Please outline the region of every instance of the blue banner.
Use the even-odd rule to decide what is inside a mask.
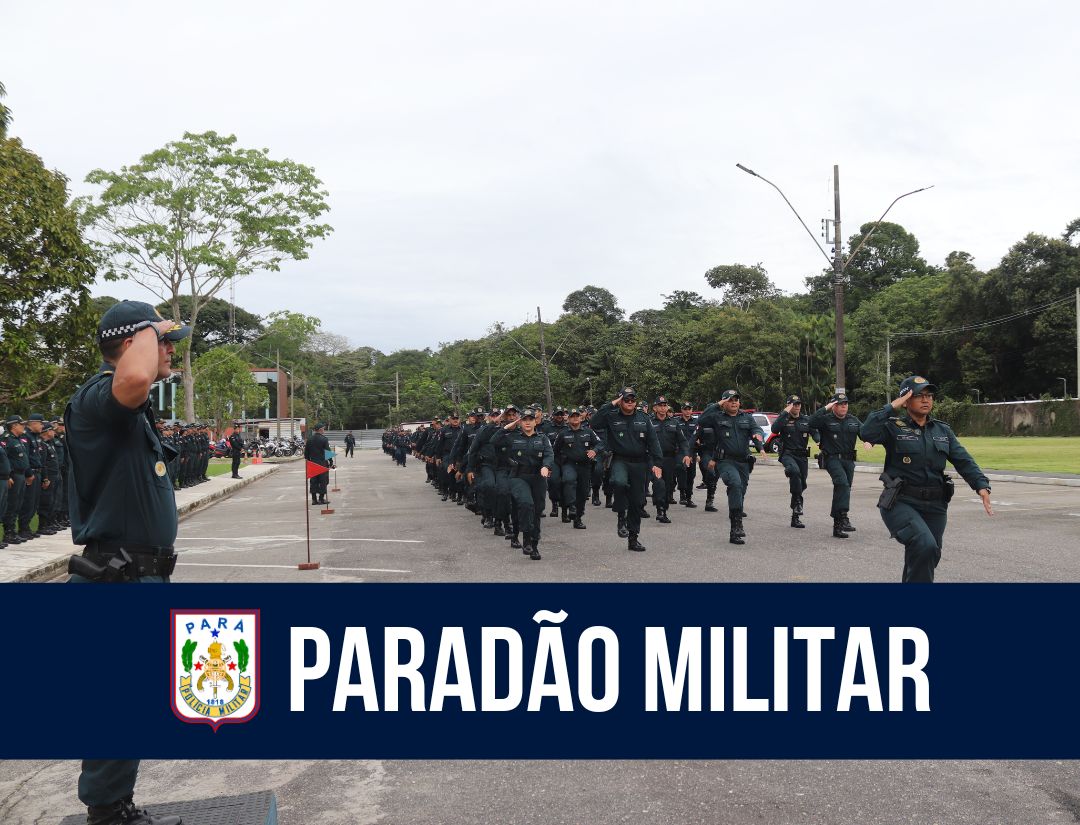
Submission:
[[[52,586],[4,585],[0,607],[6,661],[0,691],[6,718],[0,758],[17,759],[142,757],[155,758],[1079,758],[1080,734],[1076,700],[1080,669],[1074,652],[1079,585],[499,584],[124,585]]]

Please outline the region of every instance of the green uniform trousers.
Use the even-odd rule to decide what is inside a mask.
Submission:
[[[808,475],[808,458],[784,454],[780,459],[789,482],[789,489],[792,496],[800,497],[807,486],[806,480]]]
[[[744,495],[749,479],[749,465],[745,462],[736,461],[731,459],[724,459],[717,462],[715,469],[716,474],[726,486],[729,511],[742,511],[744,506]]]
[[[531,541],[534,546],[539,543],[541,518],[546,508],[546,497],[547,481],[539,473],[517,475],[510,478],[510,492],[523,538],[527,542]]]
[[[835,456],[828,456],[825,461],[825,468],[831,477],[833,485],[832,507],[830,515],[834,518],[839,518],[840,514],[848,512],[850,501],[850,491],[854,475],[855,462]]]
[[[878,509],[891,536],[904,545],[905,553],[901,582],[933,582],[936,567],[940,559],[944,532],[947,521],[947,507],[941,502],[914,501],[901,496],[890,510]]]
[[[610,468],[610,482],[613,493],[613,508],[619,516],[626,519],[627,528],[630,533],[636,535],[640,533],[641,510],[645,503],[645,486],[649,465],[646,460],[636,461],[616,456],[612,460]]]

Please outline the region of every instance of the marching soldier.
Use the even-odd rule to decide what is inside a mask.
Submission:
[[[901,383],[899,396],[883,409],[872,412],[860,430],[861,437],[870,444],[885,444],[886,456],[882,477],[886,487],[877,505],[890,535],[906,546],[902,582],[933,582],[936,567],[941,557],[948,506],[954,487],[951,478],[943,471],[948,460],[980,498],[987,516],[994,516],[990,498],[990,483],[947,424],[931,417],[937,388],[921,376],[910,376]]]
[[[356,441],[352,431],[349,431],[344,438],[345,450],[345,457],[354,457],[354,450]]]
[[[749,477],[751,457],[749,453],[751,441],[760,453],[765,435],[751,414],[740,412],[741,396],[736,389],[725,390],[718,404],[709,406],[699,418],[697,439],[702,445],[702,467],[707,483],[711,483],[706,503],[707,512],[712,504],[717,480],[721,478],[726,486],[730,524],[729,543],[741,545],[745,543],[745,533],[742,522],[745,490]]]
[[[491,442],[498,430],[501,410],[493,409],[487,415],[487,420],[478,430],[470,444],[466,459],[466,473],[476,492],[479,507],[482,517],[481,526],[486,529],[495,528],[494,535],[501,536],[506,535],[500,522],[496,517],[496,488],[495,447]]]
[[[541,528],[540,517],[545,508],[546,482],[554,462],[552,448],[546,436],[536,431],[540,411],[528,407],[520,418],[506,423],[493,439],[496,448],[505,447],[510,467],[510,489],[523,539],[522,552],[533,560],[540,560],[541,556],[538,550]]]
[[[810,418],[803,413],[802,399],[794,394],[788,397],[784,408],[771,425],[771,431],[777,435],[778,455],[789,481],[791,516],[790,526],[794,528],[805,528],[799,517],[803,512],[803,492],[807,486],[809,448],[808,444],[810,437],[816,433],[810,426]]]
[[[657,522],[666,524],[672,522],[667,514],[669,505],[674,502],[677,474],[692,463],[689,445],[677,419],[671,415],[671,407],[665,396],[661,395],[654,400],[652,422],[658,438],[663,456],[661,462],[662,476],[653,481],[653,502],[657,510]]]
[[[522,549],[519,539],[520,520],[517,510],[513,505],[511,495],[511,467],[508,442],[492,444],[495,454],[495,477],[496,481],[495,494],[496,507],[495,512],[496,524],[494,535],[500,535],[499,523],[501,522],[504,538],[510,542],[512,548]],[[500,429],[516,421],[521,416],[517,408],[513,403],[507,404],[499,421]]]
[[[2,520],[5,513],[9,489],[13,484],[11,480],[11,465],[7,450],[7,439],[11,436],[0,426],[0,520]],[[0,550],[8,546],[6,530],[4,537],[0,538]]]
[[[678,415],[676,421],[687,443],[690,461],[678,468],[678,485],[680,493],[679,503],[689,508],[695,508],[698,506],[692,500],[696,475],[696,456],[693,449],[697,424],[697,419],[693,413],[693,406],[691,402],[685,401],[679,406]]]
[[[569,522],[567,511],[568,501],[561,498],[561,471],[557,462],[553,467],[547,483],[548,491],[552,506],[550,516],[554,518],[560,515],[560,503],[562,506],[562,520],[564,524]],[[537,430],[548,437],[550,443],[554,445],[560,432],[567,428],[567,409],[561,406],[556,406],[552,412],[551,419],[541,423]]]
[[[583,409],[575,407],[569,411],[569,426],[558,433],[553,449],[556,463],[561,469],[561,500],[564,506],[562,519],[564,523],[572,520],[574,529],[586,529],[583,519],[585,505],[590,491],[593,466],[601,448],[600,438],[591,428],[583,423]]]
[[[592,427],[603,439],[610,463],[610,482],[614,495],[614,506],[617,516],[617,530],[620,537],[628,538],[628,550],[643,552],[646,548],[639,540],[641,514],[645,501],[645,488],[646,474],[651,471],[655,478],[661,478],[662,451],[652,423],[648,416],[638,409],[636,393],[632,387],[625,387],[619,395],[592,417]]]
[[[857,417],[849,414],[849,399],[845,394],[837,393],[827,404],[812,415],[809,422],[810,427],[818,431],[820,436],[820,448],[824,456],[824,467],[831,477],[833,488],[831,515],[833,522],[833,536],[837,538],[848,538],[847,533],[856,531],[848,517],[851,485],[853,481],[857,444],[861,422]]]

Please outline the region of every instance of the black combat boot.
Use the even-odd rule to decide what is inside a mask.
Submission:
[[[745,534],[742,528],[742,523],[737,511],[734,510],[730,512],[730,525],[729,542],[733,544],[740,545],[745,544],[744,538]]]
[[[592,506],[600,507],[600,503],[601,505],[598,491],[594,491],[591,501]]]
[[[793,507],[799,516],[804,513],[804,506],[803,497],[800,495],[793,497]]]
[[[87,825],[182,825],[182,818],[177,816],[163,815],[152,815],[144,809],[136,808],[130,796],[126,799],[109,805],[88,807],[87,820]]]
[[[481,523],[481,527],[485,529],[490,529],[493,525],[486,514],[482,516]]]
[[[519,533],[514,533],[510,535],[510,547],[517,549],[522,549],[522,544],[519,540]]]
[[[572,525],[574,529],[580,529],[582,530],[587,529],[581,518],[582,517],[576,517],[573,521]]]
[[[805,524],[802,523],[800,519],[800,515],[798,511],[792,508],[792,513],[790,525],[793,528],[805,528]]]
[[[552,507],[550,514],[549,513],[550,517],[554,518],[560,516],[559,509],[559,504],[554,500],[551,501]]]
[[[833,537],[840,538],[848,538],[847,534],[843,529],[843,520],[839,517],[833,517]]]
[[[10,535],[5,529],[5,543],[12,545],[17,545],[23,543],[23,539],[15,532],[11,530]]]
[[[523,548],[523,554],[527,555],[532,560],[540,560],[541,556],[536,545],[528,541]]]
[[[638,534],[628,534],[628,550],[632,551],[641,552],[645,551],[647,548],[638,541]]]
[[[841,523],[841,529],[845,532],[855,532],[856,528],[850,523],[848,516],[848,511],[844,511],[840,513],[842,525]]]
[[[503,526],[500,521],[494,521],[494,536],[505,536],[506,534]]]
[[[688,508],[696,508],[697,506],[692,499],[692,494],[687,494],[683,503]]]
[[[736,523],[735,526],[741,537],[745,537],[745,532],[742,521],[745,515],[741,510],[734,510],[729,512],[729,516],[733,517]]]
[[[662,509],[658,509],[656,519],[658,523],[666,524],[670,524],[671,520],[667,514],[667,509],[666,507]]]
[[[441,500],[445,502],[449,497],[449,489],[440,489],[439,491],[441,494]]]
[[[613,498],[611,493],[605,493],[605,508],[611,509],[613,505],[612,502],[612,498]]]
[[[570,523],[572,519],[569,514],[569,508],[563,507],[561,510],[561,523]]]
[[[715,507],[714,500],[714,496],[710,494],[711,495],[707,495],[704,511],[707,512],[718,512],[718,508]]]
[[[629,534],[625,518],[619,515],[617,525],[617,530],[619,537],[626,538]]]
[[[639,510],[639,514],[641,518],[646,519],[650,519],[652,517],[648,510],[643,506]]]

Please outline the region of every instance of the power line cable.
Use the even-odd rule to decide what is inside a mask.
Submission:
[[[912,332],[888,332],[889,337],[914,337],[949,334],[961,332],[977,330],[1007,323],[1024,317],[1042,312],[1054,306],[1074,300],[1074,296],[1070,295],[1050,302],[986,321],[964,325],[952,328],[937,330],[931,330]]]

